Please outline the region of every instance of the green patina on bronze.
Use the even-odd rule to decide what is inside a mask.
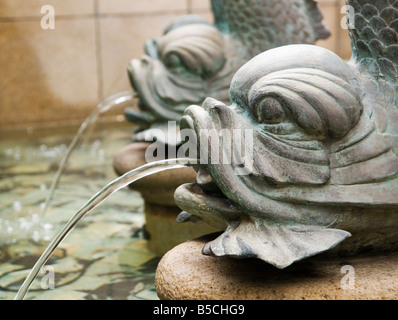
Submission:
[[[160,38],[147,41],[145,45],[145,56],[141,59],[133,59],[128,69],[129,76],[133,87],[139,98],[139,112],[128,108],[125,113],[129,121],[140,124],[140,132],[134,135],[133,141],[143,141],[146,133],[152,129],[167,131],[167,121],[179,121],[185,109],[192,104],[201,104],[207,96],[211,96],[225,103],[229,103],[229,84],[236,70],[254,56],[266,50],[283,45],[297,43],[313,44],[316,40],[329,37],[329,32],[322,23],[322,16],[314,0],[241,0],[237,1],[211,0],[215,23],[211,24],[196,15],[188,15],[178,19],[168,27]]]
[[[226,231],[203,248],[204,253],[218,256],[257,257],[279,268],[284,268],[296,261],[326,251],[346,255],[368,251],[378,252],[398,249],[398,85],[397,81],[398,15],[398,1],[390,0],[346,1],[354,10],[354,29],[350,30],[353,53],[352,59],[347,63],[330,51],[313,45],[289,45],[269,50],[256,56],[240,68],[233,77],[230,88],[231,106],[212,98],[206,99],[202,107],[194,106],[187,108],[181,121],[181,129],[192,129],[197,133],[201,153],[209,150],[209,163],[196,166],[198,183],[183,185],[176,190],[175,199],[179,207],[186,211],[180,216],[179,221],[187,221],[194,215],[215,226],[222,228]],[[209,137],[198,134],[203,128],[219,131],[226,129],[253,130],[252,158],[233,158],[231,164],[211,163],[211,153],[223,151],[209,148]],[[231,141],[236,150],[242,150],[242,140]],[[242,163],[250,170],[241,175]]]

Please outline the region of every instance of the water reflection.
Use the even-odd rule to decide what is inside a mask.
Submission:
[[[130,125],[116,129],[95,132],[87,141],[74,152],[54,198],[43,221],[40,217],[41,207],[45,199],[60,160],[76,131],[34,135],[26,133],[19,136],[1,134],[0,139],[0,299],[13,299],[18,289],[52,237],[90,197],[107,183],[117,177],[112,168],[113,155],[130,141],[132,129]],[[102,205],[89,214],[57,249],[48,263],[55,268],[55,290],[43,290],[40,276],[34,283],[26,299],[157,299],[153,283],[155,270],[159,257],[147,250],[143,232],[144,219],[142,198],[137,192],[126,189],[115,193]]]

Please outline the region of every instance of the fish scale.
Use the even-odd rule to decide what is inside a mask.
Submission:
[[[347,4],[353,8],[354,12],[354,28],[350,29],[350,33],[352,44],[353,56],[357,61],[368,69],[373,76],[377,78],[381,77],[391,82],[396,82],[398,77],[398,1],[392,1],[386,0],[376,1],[348,0]]]
[[[133,136],[133,141],[144,141],[145,134],[153,135],[154,131],[162,143],[180,144],[180,138],[174,140],[178,142],[168,141],[167,121],[180,121],[183,112],[189,105],[202,103],[206,97],[212,97],[225,102],[229,101],[229,87],[233,74],[246,62],[260,53],[279,46],[290,44],[314,44],[316,40],[326,38],[331,34],[322,22],[322,15],[315,0],[211,0],[214,22],[211,24],[198,16],[186,15],[174,21],[166,29],[162,37],[146,42],[146,54],[141,60],[133,59],[128,68],[128,72],[131,84],[139,99],[139,112],[130,108],[125,110],[127,120],[140,124],[140,130]],[[159,137],[159,127],[164,133],[163,137]]]
[[[317,6],[316,2],[311,0],[271,0],[243,0],[237,1],[213,0],[212,3],[215,19],[215,23],[221,31],[228,32],[247,49],[247,55],[251,57],[263,51],[282,45],[289,43],[296,43],[313,44],[316,40],[327,38],[330,34],[326,27],[322,23],[322,15]]]
[[[190,185],[180,186],[175,193],[176,204],[182,209],[200,217],[205,221],[221,228],[226,224],[225,232],[205,245],[203,253],[216,256],[229,256],[242,258],[257,257],[279,268],[284,268],[294,262],[328,250],[331,255],[354,255],[364,251],[378,253],[388,250],[398,250],[398,101],[397,65],[398,55],[398,17],[397,0],[347,0],[347,17],[356,24],[350,31],[353,56],[348,63],[329,50],[313,45],[291,45],[274,48],[254,57],[237,71],[231,82],[230,93],[233,109],[213,99],[207,99],[202,107],[192,106],[185,111],[181,128],[191,128],[196,131],[213,127],[217,130],[254,130],[249,159],[246,154],[229,165],[205,164],[205,168],[224,195],[214,200],[214,196],[199,192]],[[200,142],[204,142],[200,150],[213,149],[208,139],[200,137]],[[237,139],[234,143],[236,151],[248,145]],[[242,173],[240,164],[245,161],[248,171]],[[212,212],[201,209],[211,205]],[[309,149],[307,142],[314,142]],[[275,116],[276,105],[279,115]]]

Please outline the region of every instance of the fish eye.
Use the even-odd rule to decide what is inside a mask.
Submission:
[[[280,101],[273,97],[265,97],[255,102],[252,108],[253,114],[259,123],[276,124],[282,122],[285,118],[285,112],[283,107]]]
[[[180,57],[175,53],[169,53],[165,58],[164,63],[167,67],[171,69],[181,67],[183,66],[183,64]]]

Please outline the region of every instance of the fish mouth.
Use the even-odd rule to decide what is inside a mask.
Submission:
[[[197,172],[196,183],[183,184],[176,189],[174,196],[175,201],[178,207],[184,211],[177,219],[178,222],[201,220],[216,228],[225,230],[227,227],[227,221],[238,219],[241,215],[240,211],[232,201],[225,195],[214,181],[204,166],[200,166]],[[184,218],[186,213],[189,213],[189,219]]]
[[[140,126],[133,137],[133,142],[152,141],[156,141],[159,143],[177,146],[181,143],[179,137],[179,128],[170,128],[167,121],[174,121],[178,123],[186,106],[185,104],[177,104],[162,97],[156,90],[156,78],[153,74],[161,72],[163,78],[167,72],[163,67],[159,61],[148,55],[144,55],[141,60],[137,59],[132,60],[128,68],[129,79],[132,86],[137,95],[139,111],[129,108],[125,110],[125,116],[127,120]]]
[[[139,99],[139,107],[142,112],[151,115],[152,122],[179,121],[185,110],[191,104],[201,103],[206,98],[205,85],[203,79],[198,76],[192,76],[188,77],[183,74],[176,73],[169,69],[161,60],[155,59],[145,54],[141,59],[133,59],[128,66],[128,74],[130,82]]]
[[[195,135],[198,164],[191,165],[198,171],[196,185],[182,186],[176,190],[174,197],[177,205],[183,210],[210,220],[216,216],[216,221],[223,220],[229,221],[238,219],[244,215],[248,215],[284,221],[298,221],[302,222],[307,220],[307,209],[302,209],[298,214],[296,205],[303,202],[300,199],[285,197],[284,192],[285,188],[295,183],[285,179],[285,174],[297,161],[286,160],[280,156],[275,156],[275,151],[281,151],[286,150],[286,143],[260,130],[234,105],[228,106],[217,100],[208,97],[203,103],[202,107],[193,105],[187,108],[180,122],[180,131],[191,130]],[[240,139],[233,138],[230,144],[233,150],[245,149],[241,154],[237,153],[236,157],[231,157],[229,163],[224,162],[224,140],[219,140],[219,145],[214,146],[209,135],[203,134],[202,130],[220,132],[224,129],[232,129],[244,135],[245,130],[249,129],[249,136],[252,135],[252,140]],[[214,152],[218,152],[220,163],[213,162],[213,157]],[[310,181],[311,175],[307,178],[307,171],[297,177]],[[285,160],[286,166],[278,165]],[[298,166],[294,172],[301,173]],[[311,151],[304,149],[303,154]],[[188,153],[188,158],[196,158],[191,156]],[[310,174],[314,170],[308,170]]]
[[[182,112],[178,106],[172,106],[165,101],[156,91],[153,80],[154,76],[153,77],[156,61],[145,55],[144,55],[141,60],[137,59],[133,59],[128,67],[128,73],[131,85],[136,93],[139,100],[139,107],[144,115],[148,119],[148,123],[154,122],[155,119],[174,120],[178,120],[181,116]],[[173,108],[178,110],[176,112]]]
[[[238,219],[242,215],[241,211],[236,204],[224,192],[216,182],[212,175],[213,170],[222,171],[225,164],[200,163],[207,160],[200,158],[200,152],[209,147],[206,137],[201,141],[200,129],[214,129],[214,122],[207,110],[210,104],[209,101],[214,106],[216,100],[208,99],[203,104],[204,108],[194,105],[187,108],[180,122],[180,129],[182,133],[185,130],[191,130],[195,134],[198,154],[198,163],[191,165],[197,173],[196,179],[196,183],[184,184],[177,188],[174,195],[175,202],[181,209],[200,218],[209,224],[217,228],[224,229],[227,227],[226,221]]]

